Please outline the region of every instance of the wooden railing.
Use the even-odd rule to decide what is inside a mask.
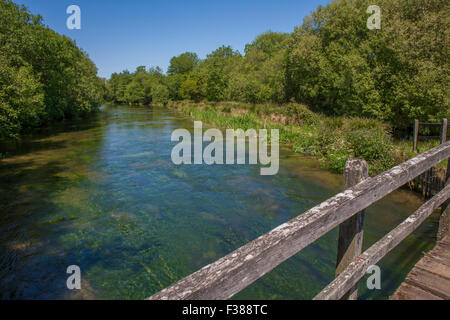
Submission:
[[[347,163],[344,178],[346,190],[222,258],[185,278],[149,298],[149,300],[222,300],[230,298],[297,253],[336,227],[340,226],[340,231],[338,249],[337,278],[314,299],[339,299],[343,298],[355,299],[357,294],[356,285],[370,266],[376,263],[413,231],[437,208],[443,205],[450,197],[450,185],[447,186],[400,225],[361,255],[364,214],[363,210],[427,170],[450,157],[450,142],[445,142],[439,146],[420,155],[374,178],[367,178],[367,164],[362,160],[351,159]],[[443,228],[448,230],[448,221],[446,217]]]
[[[441,171],[436,167],[432,167],[424,173],[418,176],[409,183],[411,189],[421,192],[424,199],[430,198],[438,192],[445,186],[446,180]],[[448,120],[444,118],[440,123],[429,123],[419,122],[419,120],[415,120],[414,124],[413,141],[413,152],[417,153],[419,152],[418,141],[421,140],[440,139],[441,145],[447,141],[448,129]],[[419,127],[440,128],[440,136],[419,136]]]
[[[445,117],[440,124],[438,123],[428,123],[420,122],[416,119],[414,123],[413,140],[413,152],[417,152],[418,150],[418,142],[420,138],[427,139],[440,139],[441,144],[447,141],[448,128],[449,126],[448,121]],[[419,133],[419,128],[422,127],[427,127],[436,128],[440,127],[440,135],[438,136],[420,136]]]

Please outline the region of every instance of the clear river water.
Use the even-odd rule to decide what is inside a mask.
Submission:
[[[309,209],[342,190],[342,176],[323,169],[317,161],[294,153],[287,147],[281,147],[279,174],[274,176],[260,176],[260,166],[240,165],[211,166],[203,165],[173,165],[170,154],[176,142],[171,142],[171,132],[178,128],[193,129],[193,119],[166,109],[124,106],[103,107],[101,112],[87,120],[67,122],[46,128],[23,137],[20,141],[1,145],[0,150],[8,156],[0,162],[0,299],[144,299]],[[235,299],[311,299],[334,278],[338,231],[334,230],[237,295]],[[380,263],[382,290],[367,290],[365,277],[360,283],[360,299],[386,299],[392,294],[424,252],[432,248],[437,228],[437,218],[435,214]],[[422,204],[421,198],[406,190],[399,190],[369,208],[366,213],[364,248],[368,247],[391,230]],[[71,291],[66,288],[67,268],[70,264],[81,267],[82,289]]]

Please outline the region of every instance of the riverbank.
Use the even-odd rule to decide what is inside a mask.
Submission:
[[[318,158],[325,167],[337,173],[342,173],[348,158],[355,157],[365,159],[368,163],[371,176],[385,171],[415,156],[411,149],[411,144],[409,140],[401,141],[392,139],[392,128],[387,124],[375,119],[355,117],[328,117],[312,112],[304,105],[293,103],[283,105],[269,104],[262,104],[258,105],[233,102],[209,102],[171,101],[167,106],[194,118],[224,128],[245,129],[255,128],[280,129],[280,142],[291,145],[295,152]],[[432,140],[421,143],[420,151],[423,152],[438,145],[440,141]]]
[[[263,177],[256,166],[201,166],[191,165],[177,166],[171,162],[171,153],[175,143],[169,139],[175,128],[192,128],[191,119],[169,108],[119,105],[104,108],[92,119],[49,126],[45,132],[22,137],[12,148],[8,157],[0,161],[0,193],[2,197],[2,211],[0,261],[6,262],[0,273],[1,299],[144,299],[224,256],[340,192],[342,185],[342,176],[320,168],[320,164],[311,158],[292,153],[285,145],[280,148],[280,170],[276,177]],[[335,277],[338,232],[334,230],[235,297],[240,300],[281,299],[311,299]],[[359,292],[361,299],[386,299],[392,295],[415,264],[433,246],[438,216],[427,221],[378,265],[383,271],[383,290],[369,290],[363,287]],[[399,189],[366,210],[364,244],[371,246],[423,204],[418,195]],[[61,283],[66,283],[65,267],[76,263],[82,270],[82,292],[69,292]],[[33,279],[41,279],[30,287]]]

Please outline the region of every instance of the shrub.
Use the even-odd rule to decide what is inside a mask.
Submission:
[[[393,146],[391,142],[390,136],[383,131],[379,129],[371,129],[367,130],[361,129],[346,132],[346,138],[349,143],[355,157],[364,159],[368,161],[374,161],[384,159],[393,159]]]
[[[339,117],[332,117],[324,119],[323,126],[323,128],[327,128],[329,130],[336,130],[342,128],[344,123],[343,118]]]
[[[317,143],[317,137],[315,136],[311,133],[305,133],[307,134],[302,134],[297,141],[293,148],[294,152],[303,153],[312,153]]]
[[[327,166],[333,171],[338,173],[342,173],[344,171],[346,162],[351,156],[346,149],[337,149],[330,151],[327,155]]]
[[[365,118],[352,117],[350,118],[346,118],[344,122],[341,118],[337,118],[342,121],[342,125],[341,126],[348,130],[353,130],[366,129],[364,130],[376,129],[384,131],[390,132],[390,127],[386,124],[378,120]]]
[[[304,105],[293,103],[291,103],[287,105],[286,115],[288,116],[291,123],[299,125],[305,125],[303,124],[309,125],[316,124],[319,122],[320,118],[317,114],[308,109],[308,107]]]

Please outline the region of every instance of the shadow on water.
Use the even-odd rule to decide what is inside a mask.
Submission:
[[[172,130],[179,128],[193,128],[192,120],[161,108],[106,107],[100,114],[86,121],[71,122],[24,137],[20,142],[1,147],[9,153],[9,157],[0,161],[0,299],[142,299],[149,296],[311,208],[340,191],[342,177],[323,170],[315,160],[302,157],[282,148],[280,173],[272,177],[261,177],[257,166],[175,166],[169,158],[174,144],[170,140]],[[310,299],[332,280],[334,275],[338,230],[334,230],[236,296],[240,299]],[[383,290],[377,292],[369,291],[361,285],[361,297],[365,299],[385,299],[392,293],[424,251],[429,250],[433,244],[436,221],[435,216],[382,261]],[[406,191],[398,191],[367,210],[365,246],[373,244],[422,204],[418,197]],[[82,290],[73,292],[66,289],[66,267],[77,264],[82,270]]]
[[[11,156],[0,161],[0,210],[1,214],[0,233],[0,272],[1,286],[0,297],[4,299],[42,298],[46,299],[63,297],[58,293],[65,290],[65,271],[68,265],[67,253],[59,248],[58,237],[64,230],[70,228],[71,223],[77,217],[61,214],[58,205],[52,202],[52,195],[68,188],[83,179],[84,173],[74,157],[70,156],[72,144],[77,142],[77,138],[99,125],[98,117],[86,123],[80,122],[68,123],[66,131],[61,125],[33,132],[17,142],[3,143],[2,149],[7,151]],[[97,141],[90,146],[95,149]]]

